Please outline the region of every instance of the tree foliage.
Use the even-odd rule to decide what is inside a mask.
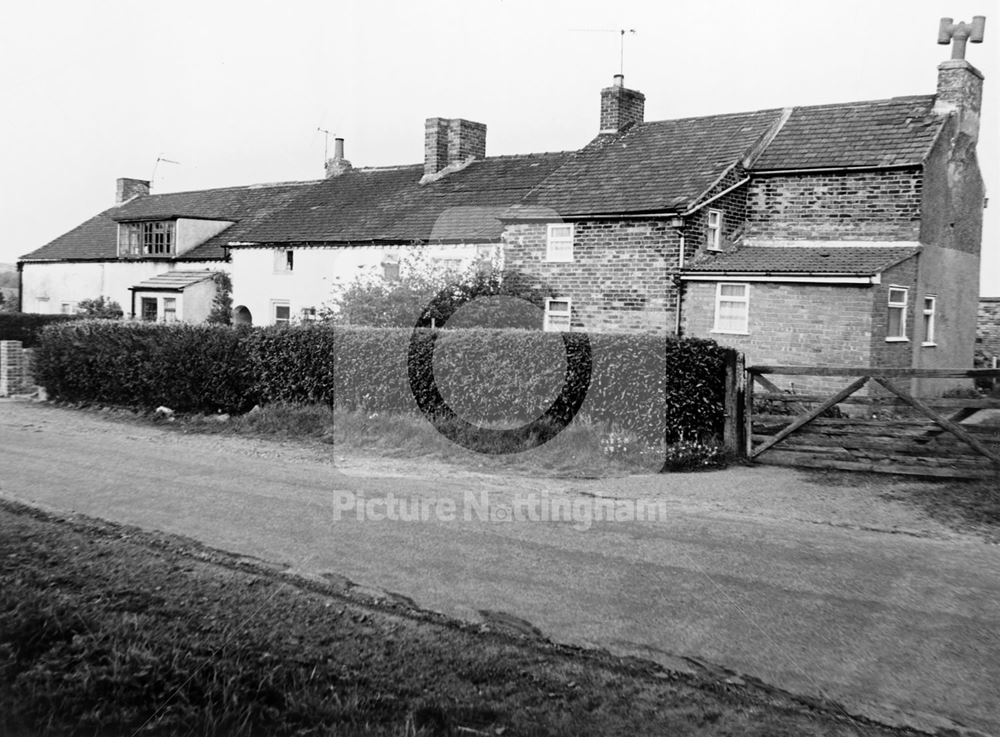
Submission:
[[[478,262],[465,271],[441,267],[419,252],[401,259],[398,279],[389,280],[374,274],[359,275],[324,308],[320,317],[335,324],[372,327],[455,327],[507,327],[540,328],[547,291],[543,285],[516,272],[502,271],[496,263]],[[460,310],[462,314],[453,322],[449,322]]]
[[[232,321],[232,282],[231,277],[227,272],[217,271],[212,274],[212,279],[216,287],[216,292],[213,299],[212,308],[206,320],[210,324],[230,325]]]
[[[123,311],[119,303],[104,296],[94,298],[81,300],[78,304],[77,309],[77,314],[88,317],[106,319],[119,319],[123,317]]]

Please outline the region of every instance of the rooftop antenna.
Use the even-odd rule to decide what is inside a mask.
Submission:
[[[630,34],[637,35],[636,29],[627,29],[623,28],[615,29],[584,29],[578,28],[569,30],[576,32],[609,33],[617,33],[620,37],[620,63],[619,74],[624,75],[624,44],[626,34]]]
[[[152,189],[154,183],[157,170],[160,162],[162,162],[176,165],[180,165],[180,162],[173,160],[165,158],[162,153],[157,156],[155,161],[152,173],[150,180],[150,189]]]
[[[331,131],[324,129],[320,127],[317,127],[317,131],[324,134],[324,163],[329,159],[328,150],[328,144]]]

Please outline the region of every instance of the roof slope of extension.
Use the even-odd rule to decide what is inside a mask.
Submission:
[[[638,212],[677,212],[691,204],[780,121],[782,110],[766,110],[752,113],[681,119],[637,124],[623,133],[600,136],[540,185],[527,200],[526,205],[549,208],[564,216]]]
[[[616,135],[601,135],[539,186],[525,204],[551,208],[563,216],[653,212],[678,213],[695,205],[728,169],[750,155],[780,123],[780,128],[755,161],[748,161],[750,171],[919,165],[928,153],[945,119],[932,113],[934,95],[794,108],[782,125],[782,109],[642,123]]]
[[[286,204],[312,182],[249,186],[142,196],[106,210],[40,248],[24,256],[21,260],[117,260],[117,223],[123,220],[146,220],[184,217],[233,220],[233,225],[180,256],[178,260],[215,260],[224,258],[223,248],[230,239],[237,238],[246,230],[267,217]]]
[[[842,246],[747,246],[728,253],[705,254],[684,269],[684,274],[748,275],[795,274],[873,276],[919,253],[921,247],[913,244],[904,246]]]
[[[152,277],[132,287],[133,290],[163,290],[182,291],[188,287],[211,278],[213,273],[206,271],[193,271],[173,270]]]
[[[423,165],[378,169],[356,169],[323,181],[311,187],[273,217],[248,230],[243,240],[250,243],[327,242],[404,242],[416,240],[492,240],[498,238],[503,228],[500,217],[509,207],[517,203],[572,155],[565,153],[488,157],[421,185]]]

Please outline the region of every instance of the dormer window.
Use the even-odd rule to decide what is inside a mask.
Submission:
[[[175,237],[175,221],[154,221],[135,223],[120,223],[119,228],[119,252],[120,256],[141,257],[170,256],[174,255]]]

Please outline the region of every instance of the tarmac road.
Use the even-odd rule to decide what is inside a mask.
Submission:
[[[304,574],[325,574],[404,595],[423,607],[478,621],[486,609],[526,620],[552,639],[656,659],[670,666],[724,668],[793,692],[838,701],[853,713],[930,730],[948,725],[1000,736],[1000,547],[945,528],[902,505],[880,499],[871,483],[824,486],[791,469],[759,468],[588,481],[485,475],[431,463],[391,461],[342,454],[339,448],[181,433],[40,404],[0,400],[0,495],[38,505],[186,535],[218,548],[284,564]],[[587,527],[582,510],[593,510],[599,497],[625,501],[659,499],[666,513],[651,521],[598,521]],[[511,520],[517,501],[530,492],[577,507],[575,519],[562,521]],[[426,521],[360,519],[354,501],[373,502],[364,511],[384,514],[387,494],[438,511]]]

